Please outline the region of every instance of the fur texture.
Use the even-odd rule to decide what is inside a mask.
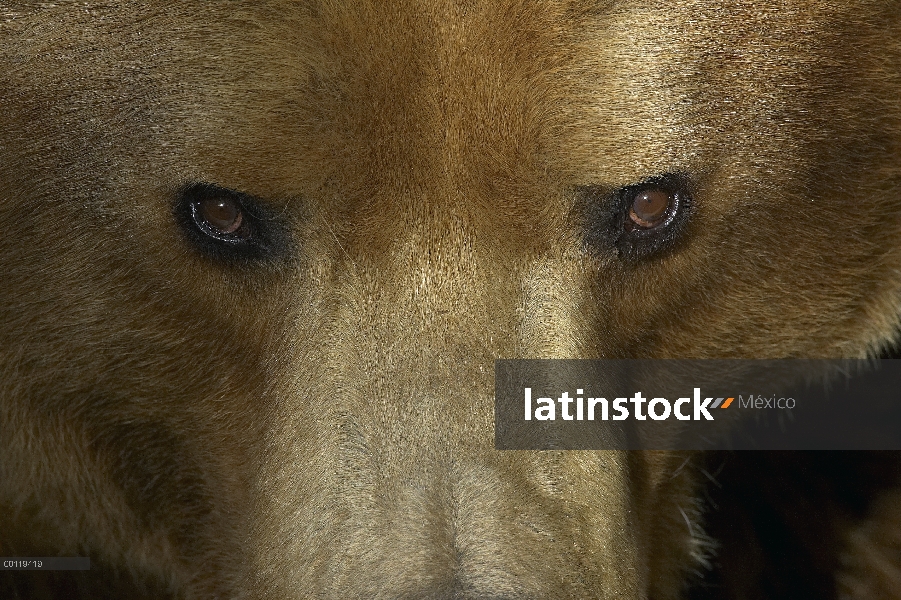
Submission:
[[[12,594],[42,598],[70,584],[87,597],[282,598],[677,598],[708,555],[698,488],[703,457],[669,453],[498,452],[493,449],[493,360],[518,357],[862,357],[879,352],[897,336],[901,295],[901,7],[895,0],[455,1],[309,2],[7,3],[0,8],[0,264],[0,555],[91,555],[96,570],[76,584],[5,579]],[[614,190],[667,173],[684,173],[692,180],[692,217],[671,251],[632,262],[583,241],[592,224],[580,189]],[[229,260],[193,244],[173,209],[185,184],[208,182],[258,198],[270,225],[288,233],[265,260]],[[868,574],[898,548],[898,535],[882,534],[872,565],[861,547],[878,535],[865,523],[851,535],[843,584],[854,599],[886,581]],[[872,519],[899,522],[892,504],[878,506]]]

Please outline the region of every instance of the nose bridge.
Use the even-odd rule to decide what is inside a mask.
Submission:
[[[454,450],[460,453],[467,447],[489,443],[491,438],[494,359],[500,356],[503,348],[515,347],[517,334],[516,311],[517,299],[512,285],[501,291],[490,279],[490,273],[479,267],[469,246],[444,240],[424,242],[414,239],[406,255],[393,262],[389,270],[373,276],[380,282],[371,284],[381,288],[367,300],[363,319],[369,323],[365,328],[348,328],[341,337],[347,353],[368,368],[354,374],[353,381],[345,380],[345,386],[355,388],[360,396],[371,395],[369,402],[355,408],[356,415],[373,423],[371,435],[389,447],[414,451],[419,443],[431,446],[430,453]]]
[[[274,516],[269,534],[284,542],[302,580],[322,583],[322,597],[340,597],[341,590],[368,597],[398,598],[546,597],[549,589],[558,589],[563,597],[599,597],[589,586],[615,579],[636,591],[640,574],[622,571],[636,560],[634,540],[617,532],[629,531],[624,461],[612,455],[601,460],[586,456],[501,452],[493,448],[493,361],[509,352],[563,352],[576,331],[551,320],[523,327],[524,303],[540,306],[545,319],[562,309],[555,293],[529,298],[524,287],[554,288],[555,261],[524,261],[506,272],[500,284],[492,278],[490,250],[480,248],[461,221],[452,241],[420,239],[413,229],[388,262],[352,266],[339,294],[342,299],[329,319],[327,357],[321,370],[305,364],[285,406],[309,408],[321,401],[314,424],[286,411],[285,420],[297,423],[274,437],[281,458],[269,469],[280,490],[269,495],[283,502],[266,512]],[[597,564],[583,564],[576,547],[596,547]],[[341,564],[323,564],[337,551],[343,558]],[[538,332],[553,327],[560,339]]]
[[[450,209],[431,213],[440,230],[414,224],[384,257],[345,258],[318,328],[303,328],[315,338],[298,341],[294,379],[284,386],[270,434],[270,452],[262,468],[258,533],[283,567],[267,584],[277,597],[291,597],[292,585],[316,590],[310,597],[418,598],[423,597],[543,597],[554,585],[571,597],[593,597],[585,581],[607,579],[604,569],[580,564],[573,545],[600,546],[614,573],[635,550],[628,540],[604,538],[627,520],[623,480],[604,476],[604,469],[622,469],[615,461],[552,460],[541,453],[507,453],[494,450],[493,405],[494,359],[536,353],[563,352],[577,331],[553,321],[565,305],[556,290],[560,258],[508,261],[498,268],[499,252]],[[579,511],[560,509],[596,496],[608,507],[602,520],[588,518]]]
[[[483,214],[438,201],[460,191],[442,184],[400,191],[420,203],[409,220],[396,229],[386,252],[368,254],[361,245],[343,248],[316,328],[303,328],[314,337],[298,341],[293,380],[286,384],[270,437],[272,446],[261,476],[259,535],[276,549],[282,569],[267,582],[275,597],[292,597],[292,589],[314,589],[310,597],[422,598],[535,597],[602,598],[598,590],[616,580],[620,589],[639,597],[643,573],[627,571],[638,560],[635,540],[629,537],[628,497],[622,460],[571,456],[556,459],[541,453],[510,453],[494,450],[493,407],[494,361],[499,358],[565,357],[580,352],[589,328],[579,319],[580,267],[567,250],[549,247],[541,252],[521,253],[504,239],[528,237],[475,221]],[[592,548],[590,564],[578,548]]]

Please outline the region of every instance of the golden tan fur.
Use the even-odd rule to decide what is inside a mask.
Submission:
[[[493,448],[493,360],[518,357],[862,357],[877,352],[896,337],[901,296],[901,6],[898,2],[801,0],[532,2],[509,0],[350,2],[303,2],[7,4],[0,8],[0,491],[0,555],[85,555],[152,588],[191,598],[677,598],[705,552],[695,457],[673,454],[497,452]],[[665,172],[688,172],[695,183],[695,212],[677,251],[634,264],[584,247],[578,185],[615,189]],[[262,264],[227,264],[202,255],[187,242],[171,210],[179,187],[200,180],[263,198],[291,229],[289,256]]]

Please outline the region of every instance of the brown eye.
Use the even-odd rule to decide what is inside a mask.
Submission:
[[[273,260],[288,258],[292,251],[292,241],[290,231],[290,222],[285,218],[284,211],[273,211],[264,200],[242,192],[206,182],[189,182],[177,191],[173,208],[176,220],[196,250],[218,260],[235,264],[250,261],[260,264]]]
[[[673,195],[659,188],[651,188],[637,191],[629,211],[629,219],[633,228],[652,229],[665,221],[670,212],[670,208],[673,203]]]
[[[586,209],[585,238],[589,246],[602,253],[613,250],[624,263],[634,264],[675,249],[687,240],[688,224],[695,210],[692,193],[696,186],[685,172],[659,174],[615,190],[599,185],[581,186],[577,188],[579,197]]]
[[[197,208],[197,215],[206,225],[217,233],[226,235],[233,234],[239,230],[244,220],[241,206],[237,201],[231,198],[220,196],[214,196],[199,200]]]

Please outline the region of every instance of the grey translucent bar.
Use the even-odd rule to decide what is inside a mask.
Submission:
[[[4,557],[0,559],[0,570],[43,570],[47,571],[68,570],[90,570],[90,557]]]
[[[901,450],[901,360],[821,360],[799,359],[769,360],[610,360],[498,360],[495,364],[495,447],[500,450]]]

